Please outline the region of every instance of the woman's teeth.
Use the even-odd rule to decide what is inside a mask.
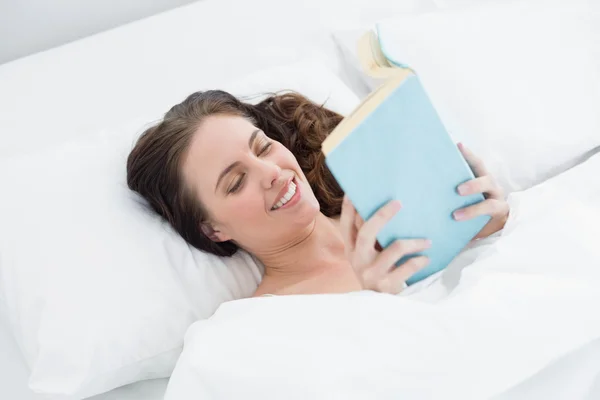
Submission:
[[[288,190],[276,204],[271,210],[275,210],[281,207],[287,203],[294,195],[296,191],[296,185],[294,182],[290,182]]]

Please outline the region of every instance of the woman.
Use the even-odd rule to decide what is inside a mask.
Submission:
[[[230,256],[241,248],[256,256],[265,266],[264,277],[255,294],[291,294],[340,293],[367,289],[391,293],[399,293],[409,277],[427,264],[427,257],[414,257],[399,267],[393,265],[405,255],[422,251],[431,245],[426,239],[399,240],[382,251],[376,248],[376,234],[402,207],[395,201],[383,206],[368,222],[363,222],[326,167],[320,144],[341,120],[341,116],[294,93],[272,96],[256,105],[247,104],[222,91],[195,92],[166,113],[162,122],[144,132],[128,158],[127,169],[129,187],[143,196],[155,210],[167,220],[187,242],[201,250],[222,256]],[[484,193],[486,201],[455,212],[455,218],[463,220],[487,213],[493,217],[476,238],[482,238],[503,229],[509,211],[501,189],[495,185],[479,160],[464,147],[459,146],[477,177],[457,188],[460,194]]]

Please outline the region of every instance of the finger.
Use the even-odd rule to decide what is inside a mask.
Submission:
[[[469,149],[463,144],[459,142],[458,147],[459,149],[476,177],[480,177],[490,175],[487,170],[482,160],[478,157]]]
[[[395,294],[400,292],[404,289],[406,281],[416,273],[428,265],[430,260],[425,256],[417,256],[411,258],[404,263],[387,274],[377,285],[377,290],[382,292]]]
[[[459,221],[472,219],[479,216],[484,215],[495,216],[508,214],[509,207],[506,201],[495,199],[488,199],[478,203],[456,211],[453,214],[454,219]]]
[[[355,232],[361,231],[360,230],[364,224],[365,221],[362,218],[358,213],[356,213],[355,220]],[[382,251],[382,247],[380,246],[378,242],[376,242],[374,246],[375,250],[378,252]]]
[[[374,248],[377,234],[392,218],[396,213],[400,210],[401,206],[399,201],[390,201],[376,212],[369,220],[365,222],[357,233],[355,247],[358,252],[365,252]]]
[[[362,227],[364,225],[364,221],[361,216],[357,213],[355,213],[354,224],[356,232],[357,231],[359,231]]]
[[[340,227],[347,252],[353,251],[355,247],[356,237],[355,219],[357,214],[355,209],[348,197],[344,196],[341,213],[340,220]]]
[[[400,259],[405,256],[423,251],[431,247],[431,241],[426,239],[410,239],[406,240],[397,240],[384,249],[378,256],[374,264],[380,270],[382,274],[388,273]]]
[[[484,193],[488,195],[488,198],[503,199],[503,193],[500,187],[496,185],[496,184],[492,177],[488,175],[486,175],[468,181],[458,186],[457,190],[459,194],[463,196],[468,195],[479,193]]]

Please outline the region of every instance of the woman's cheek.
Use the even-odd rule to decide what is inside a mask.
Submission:
[[[233,207],[228,211],[238,219],[247,221],[255,219],[264,213],[265,203],[262,197],[260,197],[254,190],[246,190],[241,195],[236,198],[236,201],[231,203]]]

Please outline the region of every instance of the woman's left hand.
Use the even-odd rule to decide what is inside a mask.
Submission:
[[[488,172],[483,162],[461,143],[457,146],[472,170],[476,178],[462,184],[458,186],[457,190],[460,195],[469,195],[480,193],[484,195],[485,200],[476,204],[457,210],[453,213],[453,217],[459,221],[468,220],[483,215],[487,215],[492,218],[475,237],[474,240],[485,238],[502,229],[507,221],[509,214],[509,206],[505,198],[504,192]]]

